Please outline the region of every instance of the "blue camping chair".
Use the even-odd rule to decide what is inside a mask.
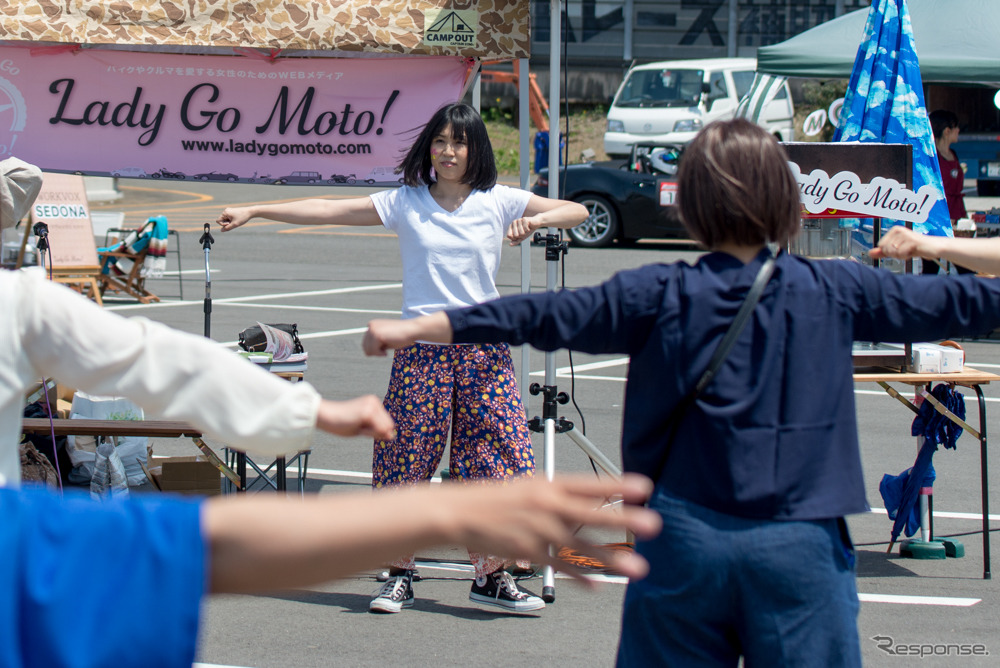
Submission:
[[[102,298],[107,291],[119,292],[128,295],[143,303],[159,302],[160,298],[145,287],[145,278],[162,274],[168,236],[167,219],[163,216],[150,217],[139,229],[130,232],[118,242],[110,246],[97,249],[101,270],[99,281]]]

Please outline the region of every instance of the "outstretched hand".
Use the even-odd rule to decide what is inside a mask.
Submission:
[[[451,323],[444,311],[440,311],[434,314],[403,320],[378,319],[370,321],[362,342],[363,351],[368,356],[386,356],[388,350],[408,347],[419,341],[438,343],[451,343],[452,339]]]
[[[247,222],[252,216],[249,208],[245,207],[227,207],[219,216],[216,221],[221,227],[223,232],[228,232],[241,226]]]
[[[330,433],[343,436],[368,436],[381,440],[390,440],[395,438],[395,426],[393,420],[384,408],[381,401],[375,395],[367,395],[344,401],[322,400],[317,414],[317,428]]]
[[[869,254],[873,258],[877,259],[892,258],[905,260],[915,257],[920,257],[930,259],[935,259],[940,255],[935,245],[936,238],[915,232],[901,225],[896,225],[889,229],[881,238],[877,247],[872,249]]]
[[[628,577],[641,578],[648,572],[648,563],[635,553],[623,553],[595,545],[576,535],[581,525],[617,530],[629,530],[642,539],[657,535],[661,527],[660,514],[639,505],[646,501],[653,489],[652,481],[642,476],[627,473],[621,480],[601,479],[588,476],[558,477],[550,482],[543,479],[523,479],[505,484],[485,482],[462,485],[453,491],[459,498],[449,504],[464,520],[459,523],[453,541],[472,550],[512,559],[526,559],[555,568],[591,585],[578,568],[550,553],[550,547],[567,547],[578,553],[590,556]],[[613,510],[603,508],[605,499],[619,497],[625,502]]]

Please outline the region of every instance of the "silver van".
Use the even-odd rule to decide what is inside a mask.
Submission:
[[[683,145],[689,142],[702,127],[715,120],[732,118],[740,99],[749,91],[755,76],[756,59],[752,58],[721,58],[655,62],[630,68],[619,88],[608,112],[604,148],[610,158],[627,158],[633,144]],[[761,113],[758,123],[782,141],[792,141],[794,109],[787,83],[783,83],[777,94]]]

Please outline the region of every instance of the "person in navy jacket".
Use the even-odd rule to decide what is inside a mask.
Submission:
[[[800,227],[799,190],[781,146],[761,128],[741,119],[710,124],[689,144],[678,172],[678,210],[690,235],[711,251],[694,263],[657,264],[622,272],[597,287],[505,297],[475,306],[404,321],[371,321],[364,343],[366,354],[379,355],[413,341],[527,343],[546,351],[562,348],[593,353],[627,353],[631,358],[625,394],[622,440],[623,468],[653,477],[657,485],[649,505],[663,516],[664,531],[635,547],[652,565],[648,578],[629,584],[625,599],[618,662],[622,666],[675,665],[735,666],[742,655],[747,665],[860,666],[861,654],[856,621],[859,605],[855,583],[854,550],[843,517],[867,510],[856,425],[852,355],[852,341],[906,342],[983,333],[1000,325],[1000,281],[969,276],[902,276],[846,260],[809,260],[778,251],[774,271],[748,323],[713,380],[672,427],[668,420],[674,406],[691,391],[731,323],[773,244],[783,248]]]

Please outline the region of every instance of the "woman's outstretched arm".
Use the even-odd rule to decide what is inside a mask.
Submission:
[[[549,554],[549,546],[566,547],[596,557],[627,576],[642,577],[649,567],[639,555],[612,553],[576,536],[577,527],[586,525],[632,532],[641,537],[653,536],[660,528],[659,514],[639,506],[651,493],[652,483],[642,476],[626,475],[621,481],[591,477],[567,477],[550,482],[543,479],[523,479],[504,484],[492,482],[423,486],[387,491],[318,495],[306,498],[267,496],[209,499],[202,508],[202,530],[209,547],[210,591],[217,593],[235,593],[299,587],[335,579],[384,564],[400,555],[439,545],[463,545],[477,551],[554,566],[585,581],[579,571]],[[613,510],[602,509],[605,499],[619,496],[626,502]]]

